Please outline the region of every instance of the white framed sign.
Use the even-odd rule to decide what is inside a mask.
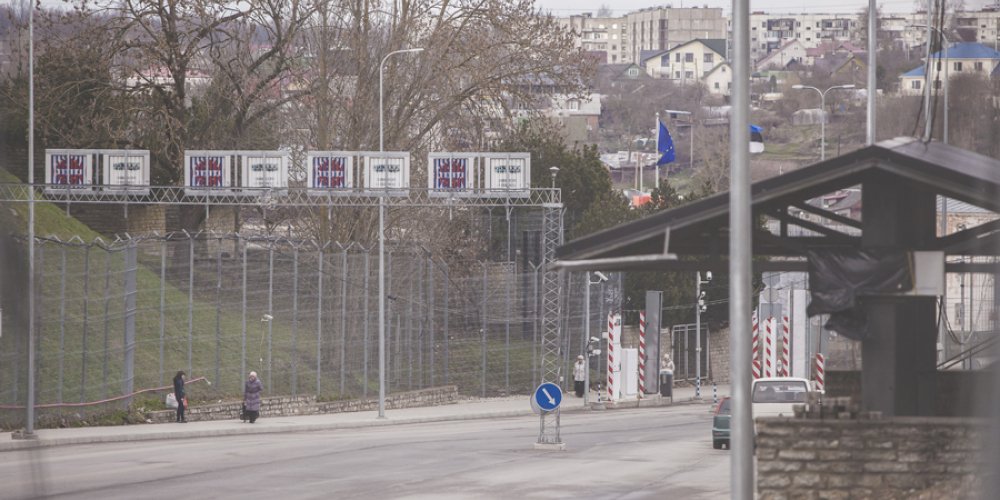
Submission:
[[[442,152],[428,154],[428,187],[430,196],[469,196],[473,194],[479,183],[478,164],[479,153],[454,153]]]
[[[485,165],[485,184],[484,189],[491,195],[501,194],[507,196],[521,197],[530,195],[530,153],[485,153],[484,157]]]
[[[335,194],[340,193],[345,194],[350,192],[355,188],[354,161],[354,153],[339,151],[316,151],[307,153],[308,185],[311,194]]]
[[[288,154],[278,151],[253,151],[239,153],[241,168],[241,178],[240,187],[258,189],[268,188],[273,189],[286,189],[288,185]]]
[[[46,158],[45,167],[46,185],[45,192],[50,193],[68,192],[68,190],[93,189],[93,150],[53,149],[47,149],[45,153]]]
[[[185,156],[185,192],[188,196],[207,195],[232,195],[232,153],[225,151],[186,151]]]
[[[393,192],[389,194],[403,195],[407,194],[409,187],[409,168],[410,160],[408,152],[366,152],[361,153],[364,163],[364,188],[369,191],[382,191],[387,190]]]
[[[145,195],[149,194],[150,174],[150,156],[148,150],[105,150],[100,153],[102,168],[102,190],[135,195]]]

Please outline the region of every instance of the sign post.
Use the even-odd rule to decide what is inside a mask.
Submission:
[[[560,414],[559,409],[562,399],[562,392],[558,385],[550,382],[545,382],[538,386],[531,397],[530,401],[533,411],[539,414],[542,421],[542,429],[544,429],[544,420],[547,414],[554,413],[556,417],[555,436],[546,436],[544,432],[540,432],[538,440],[534,445],[535,449],[559,450],[560,451],[565,449],[565,443],[562,442],[559,432],[559,420]]]

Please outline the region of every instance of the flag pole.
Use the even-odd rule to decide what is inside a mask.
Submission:
[[[659,127],[661,126],[659,112],[658,110],[656,113],[656,126],[654,127],[656,138],[656,144],[655,167],[655,189],[659,190],[660,186],[659,165],[659,159],[658,157],[660,149],[659,148]]]

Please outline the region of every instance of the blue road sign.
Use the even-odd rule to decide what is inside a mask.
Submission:
[[[562,398],[562,393],[560,389],[556,384],[550,383],[542,383],[536,390],[533,396],[534,403],[543,411],[553,411],[560,405]]]

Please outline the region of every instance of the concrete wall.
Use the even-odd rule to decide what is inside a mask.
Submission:
[[[709,330],[709,376],[710,380],[720,384],[730,382],[730,347],[729,343],[730,331],[728,327],[724,329]]]
[[[976,407],[977,403],[984,402],[976,398],[976,394],[985,394],[994,376],[991,371],[938,371],[936,375],[936,386],[935,415],[942,417],[967,417],[976,415],[981,409]],[[827,371],[826,384],[826,397],[849,397],[857,402],[861,402],[861,371]]]
[[[986,420],[911,417],[880,420],[852,420],[765,418],[757,419],[757,491],[759,500],[877,498],[881,499],[946,498],[969,498],[977,487],[978,457],[990,429]]]

